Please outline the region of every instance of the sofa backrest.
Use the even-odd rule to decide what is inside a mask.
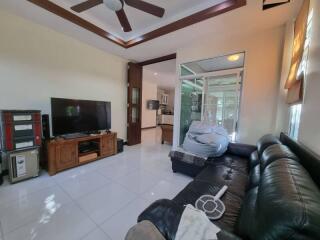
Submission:
[[[292,159],[296,161],[300,161],[298,157],[286,146],[281,144],[274,144],[265,149],[260,158],[260,166],[262,171],[270,164],[273,162],[278,160],[284,158]]]
[[[301,160],[300,162],[309,173],[319,188],[320,188],[320,156],[316,154],[310,150],[302,144],[292,139],[282,132],[280,135],[280,141],[285,145],[290,148],[291,151]]]
[[[301,148],[282,136],[283,142],[286,146],[282,145],[272,136],[269,135],[260,139],[258,143],[258,153],[251,155],[251,165],[249,182],[238,221],[238,234],[246,239],[266,239],[270,240],[275,239],[316,239],[320,234],[320,191],[308,169],[304,168],[303,163],[307,166],[311,165],[310,155],[307,161],[301,158],[308,155]],[[266,146],[263,152],[259,153],[262,145]],[[291,151],[291,146],[293,146],[295,151]],[[258,154],[259,160],[255,160]],[[257,162],[259,164],[252,164]]]
[[[258,140],[257,145],[257,150],[260,158],[265,149],[274,144],[281,144],[280,140],[273,135],[271,134],[267,134],[269,135],[265,135]]]
[[[256,208],[257,224],[251,239],[315,239],[320,236],[320,192],[308,173],[297,161],[290,159],[280,159],[269,164],[263,172],[261,176],[257,198]]]

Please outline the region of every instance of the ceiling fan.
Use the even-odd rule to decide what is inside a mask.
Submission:
[[[142,11],[161,18],[164,14],[165,13],[165,9],[149,3],[142,0],[88,0],[86,1],[71,7],[71,9],[79,13],[87,10],[101,4],[105,4],[109,9],[115,12],[119,20],[124,32],[128,32],[132,31],[132,29],[125,12],[124,9],[124,4],[128,4],[126,5],[133,7]]]

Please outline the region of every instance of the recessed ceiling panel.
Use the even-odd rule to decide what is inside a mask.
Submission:
[[[132,32],[125,33],[122,29],[117,17],[116,13],[111,10],[104,4],[100,4],[83,12],[77,13],[69,8],[86,0],[51,0],[56,4],[76,14],[86,20],[90,22],[124,40],[127,41],[143,34],[151,31],[187,16],[226,1],[224,0],[148,0],[144,0],[147,2],[163,8],[165,9],[165,15],[161,18],[157,17],[136,9],[125,4],[124,9],[126,13],[133,30]]]
[[[236,68],[240,68],[244,66],[244,61],[245,55],[242,51],[242,53],[237,53],[224,56],[217,57],[193,62],[186,63],[181,65],[182,70],[181,73],[182,76],[200,74],[217,71],[232,69]]]

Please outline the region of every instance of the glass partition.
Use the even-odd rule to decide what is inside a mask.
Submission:
[[[224,56],[224,60],[223,64],[219,59],[210,59],[202,61],[189,63],[181,65],[181,74],[180,78],[181,82],[181,104],[180,127],[180,144],[182,144],[192,121],[202,121],[224,127],[227,131],[231,140],[235,141],[237,132],[242,80],[242,68],[238,68],[244,65],[244,53],[239,53],[239,56],[232,55]],[[211,64],[209,68],[209,64],[207,64],[207,69],[216,69],[218,64],[220,67],[224,66],[222,71],[201,72],[201,68],[199,67],[205,61]],[[226,59],[233,59],[238,63],[236,64],[229,60],[232,63],[228,65]],[[228,67],[237,66],[237,68],[228,68]]]
[[[189,80],[182,80],[181,93],[181,105],[180,128],[180,143],[182,143],[191,123],[196,120],[201,120],[202,105],[203,89],[203,80],[201,79],[193,79]]]

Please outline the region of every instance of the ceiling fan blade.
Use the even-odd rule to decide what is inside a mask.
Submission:
[[[165,9],[152,4],[146,2],[141,0],[125,0],[125,3],[130,6],[145,12],[156,16],[159,17],[163,17],[164,13],[165,13]]]
[[[117,15],[124,32],[128,32],[132,31],[132,29],[125,12],[122,8],[121,10],[117,11],[116,12]]]
[[[72,6],[71,9],[79,13],[89,9],[103,3],[103,0],[88,0],[86,1],[76,5]]]

